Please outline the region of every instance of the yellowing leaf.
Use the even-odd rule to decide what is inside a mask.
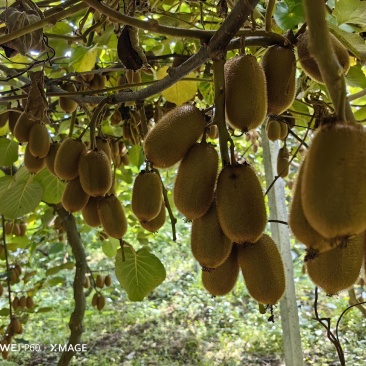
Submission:
[[[182,80],[162,92],[163,97],[168,101],[174,103],[179,106],[187,102],[192,99],[195,95],[197,91],[197,82],[191,81]],[[158,78],[161,79],[167,76],[167,71],[168,67],[164,65],[157,73]],[[185,77],[189,78],[196,78],[196,75],[192,72]]]

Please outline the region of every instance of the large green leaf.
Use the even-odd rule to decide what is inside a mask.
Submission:
[[[358,0],[338,0],[335,5],[334,9],[333,14],[337,20],[338,24],[340,25],[344,23],[355,24],[366,25],[366,2]]]
[[[6,138],[0,138],[0,166],[8,166],[12,164],[16,161],[18,160],[18,143],[14,141],[10,140]]]
[[[139,168],[143,163],[144,161],[144,156],[143,151],[140,145],[134,145],[130,150],[129,148],[128,157],[129,155],[130,164],[135,166]]]
[[[105,255],[109,258],[111,258],[115,256],[117,252],[117,248],[120,246],[119,241],[119,240],[110,237],[109,239],[103,241],[102,245],[102,249]]]
[[[76,72],[81,72],[88,71],[92,70],[96,62],[99,50],[95,47],[88,48],[81,45],[78,45],[73,51],[70,59],[70,63],[73,67]]]
[[[4,176],[0,178],[0,199],[2,195],[8,188],[9,188],[13,180],[11,176]]]
[[[362,69],[360,64],[356,64],[358,65],[351,67],[346,77],[347,84],[354,87],[366,88],[366,77]]]
[[[44,190],[42,200],[50,204],[56,204],[61,201],[62,195],[65,189],[66,184],[56,177],[50,173],[48,169],[43,169],[41,172],[37,173],[34,179],[39,182],[42,186]]]
[[[118,249],[116,256],[115,267],[116,276],[122,287],[127,293],[130,300],[133,301],[141,301],[154,289],[166,279],[166,272],[164,266],[156,256],[151,253],[144,247],[136,252],[132,251],[131,248],[126,247],[124,248],[125,256],[125,261],[122,261],[122,254],[121,249]]]
[[[15,219],[33,211],[37,207],[40,202],[42,198],[43,193],[43,189],[40,183],[30,179],[17,181],[1,195],[0,204],[0,213],[7,217],[9,219]]]
[[[274,14],[274,18],[277,24],[281,29],[286,30],[296,28],[299,23],[303,23],[305,19],[304,9],[303,7],[302,0],[285,0],[277,3],[276,8]]]
[[[364,39],[358,34],[345,32],[333,24],[328,21],[328,26],[332,33],[338,38],[340,42],[344,44],[345,47],[354,54],[354,56],[361,60],[362,62],[366,62],[366,45]]]

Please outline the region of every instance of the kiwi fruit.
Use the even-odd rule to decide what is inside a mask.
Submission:
[[[20,236],[21,233],[19,224],[17,223],[16,222],[13,226],[12,233],[16,236]]]
[[[25,308],[26,306],[26,298],[24,295],[20,297],[19,302],[19,307],[21,308]]]
[[[101,311],[105,306],[105,297],[101,294],[100,294],[97,300],[97,304],[96,305],[98,310]]]
[[[112,125],[116,126],[117,125],[121,122],[122,122],[122,116],[120,111],[116,108],[112,114],[110,120]]]
[[[197,107],[190,105],[184,105],[175,108],[164,115],[156,125],[148,132],[143,145],[144,151],[147,157],[154,166],[160,168],[168,168],[181,160],[204,132],[205,128],[205,124],[204,113],[200,111]]]
[[[18,120],[20,115],[21,115],[21,111],[9,111],[9,117],[8,122],[9,128],[12,134],[14,135],[14,132],[15,126]]]
[[[251,55],[241,55],[233,58],[226,62],[225,67],[225,86],[226,116],[228,124],[233,128],[246,132],[257,127],[262,124],[266,116],[267,110],[267,101],[266,80],[264,70],[255,57]]]
[[[87,225],[94,227],[101,225],[101,222],[98,213],[98,201],[102,198],[98,197],[89,197],[89,199],[85,207],[83,209],[82,207],[82,212],[83,218]]]
[[[340,123],[334,122],[320,127],[315,134],[306,156],[301,191],[303,208],[305,216],[313,228],[326,239],[335,240],[355,235],[365,231],[366,227],[366,171],[363,167],[366,160],[366,133],[363,126],[355,123]]]
[[[102,276],[99,274],[98,274],[95,280],[95,283],[96,287],[101,288],[105,287],[104,286],[104,280],[103,276]]]
[[[26,299],[26,306],[28,309],[32,309],[34,306],[34,302],[32,297],[30,296],[29,295]]]
[[[288,127],[287,123],[281,121],[277,121],[280,123],[280,129],[281,127],[280,132],[279,139],[282,140],[283,140],[287,137],[288,133]]]
[[[5,112],[0,114],[0,128],[5,126],[5,125],[7,122],[9,118],[9,112],[7,111]]]
[[[49,151],[50,147],[50,138],[47,127],[42,123],[37,123],[32,126],[30,131],[29,138],[29,144],[28,142],[30,152],[33,156],[38,158],[42,158],[46,157]]]
[[[5,234],[8,235],[12,234],[13,226],[13,222],[11,221],[7,221],[5,225]]]
[[[274,119],[269,119],[267,123],[266,130],[266,134],[268,139],[272,141],[276,141],[276,140],[280,139],[281,133],[281,123],[278,121]]]
[[[111,275],[108,274],[104,279],[104,283],[107,287],[111,286],[112,282],[112,279]]]
[[[45,158],[45,162],[48,169],[53,175],[57,176],[54,169],[55,158],[60,145],[58,142],[52,142],[50,145],[50,147],[47,155]]]
[[[78,105],[75,101],[68,97],[60,97],[59,100],[59,104],[62,110],[67,113],[72,113],[77,109]],[[77,89],[74,83],[68,83],[70,82],[66,83],[61,87],[67,92],[75,92],[78,90]]]
[[[90,87],[94,90],[100,90],[105,88],[106,81],[106,77],[104,75],[98,74],[94,74],[94,76],[92,80],[90,82]]]
[[[199,218],[193,220],[191,234],[191,247],[192,253],[195,258],[200,264],[203,269],[209,269],[216,268],[224,262],[230,254],[232,249],[232,242],[226,237],[222,231],[218,220],[215,200],[206,214]]]
[[[3,295],[4,289],[1,283],[0,284],[0,297]]]
[[[323,252],[332,249],[330,242],[324,239],[309,223],[304,214],[303,209],[301,193],[302,188],[301,190],[304,168],[304,161],[300,167],[293,190],[292,198],[292,202],[290,207],[289,216],[289,225],[296,239],[302,243],[308,248],[309,252]]]
[[[12,304],[12,306],[15,311],[18,307],[19,309],[19,299],[17,296],[13,299]]]
[[[90,288],[91,285],[90,280],[88,276],[85,276],[83,287],[87,289]]]
[[[283,146],[283,147],[279,149],[277,157],[277,175],[283,178],[287,177],[289,173],[289,163],[290,159],[289,158],[289,152],[286,146]]]
[[[91,303],[93,307],[97,305],[98,300],[99,296],[98,293],[95,293],[92,298],[92,302]]]
[[[93,197],[105,195],[110,189],[112,185],[112,174],[110,165],[110,161],[106,153],[102,150],[95,149],[93,150],[89,150],[81,155],[79,162],[79,172],[80,182],[83,189],[86,193]]]
[[[269,47],[263,56],[261,63],[265,74],[267,87],[267,95],[268,101],[267,114],[274,114],[278,115],[287,110],[292,104],[295,98],[296,78],[296,60],[295,55],[292,49],[279,46],[278,44],[273,46]]]
[[[163,201],[159,214],[155,218],[149,221],[140,221],[141,226],[145,229],[151,232],[155,232],[161,228],[164,224],[166,219],[166,214],[165,205]]]
[[[33,156],[29,150],[29,144],[27,144],[24,155],[24,164],[30,173],[37,173],[43,169],[46,165],[45,158],[37,158]]]
[[[96,138],[96,145],[97,149],[102,150],[106,153],[107,156],[110,161],[112,160],[112,154],[110,145],[107,139],[99,136],[97,137]]]
[[[218,129],[217,125],[211,125],[208,132],[207,133],[208,137],[211,139],[217,139],[219,135],[218,130]]]
[[[54,171],[58,177],[64,180],[71,180],[77,178],[79,175],[79,161],[82,154],[86,149],[85,144],[81,141],[70,138],[66,138],[61,144],[57,151],[55,158],[54,165]]]
[[[316,258],[306,262],[307,272],[312,281],[318,286],[322,288],[328,295],[333,295],[352,286],[356,281],[360,273],[363,260],[363,253],[364,247],[365,233],[360,234],[348,239],[347,242],[340,245],[329,251],[322,253]]]
[[[229,165],[224,167],[219,174],[216,191],[216,199],[217,211],[220,225],[225,235],[231,240],[236,243],[251,242],[255,242],[259,239],[263,232],[267,222],[267,216],[264,198],[261,186],[257,176],[251,166],[246,163],[242,165]]]
[[[121,239],[127,230],[127,222],[122,205],[118,198],[114,195],[110,195],[103,198],[98,201],[98,212],[99,218],[103,227],[104,231],[110,236],[117,239]]]
[[[133,186],[132,195],[132,211],[137,217],[141,221],[150,221],[157,217],[161,209],[162,203],[162,187],[161,180],[158,174],[154,172],[141,171],[141,172],[136,178]]]
[[[179,212],[186,216],[186,219],[193,220],[204,215],[209,209],[213,199],[214,191],[218,170],[218,153],[212,144],[206,143],[197,143],[191,148],[181,162],[178,171],[173,191],[174,202]]]
[[[26,234],[27,228],[27,224],[23,222],[22,221],[19,225],[20,231],[20,236],[22,237]]]
[[[284,293],[286,283],[283,262],[279,251],[276,244],[270,236],[263,234],[259,240],[255,243],[238,246],[238,260],[249,294],[258,302],[263,304],[274,305],[280,300]]]
[[[237,255],[237,249],[235,245],[234,245],[228,258],[219,266],[212,271],[202,271],[202,283],[205,289],[213,295],[216,296],[221,296],[225,295],[231,291],[234,287],[238,277],[239,273],[239,267]]]
[[[306,74],[319,83],[324,83],[322,76],[316,61],[312,56],[309,47],[309,35],[307,30],[298,37],[297,49],[298,57],[300,63]],[[339,63],[343,68],[345,73],[347,73],[350,67],[349,55],[347,50],[344,46],[336,37],[329,33],[329,37],[331,45]]]
[[[31,129],[37,122],[36,120],[32,120],[27,116],[26,112],[22,112],[19,116],[16,123],[14,127],[14,131],[13,133],[16,138],[19,142],[28,142],[29,140],[30,133]]]
[[[21,334],[23,330],[22,325],[19,319],[15,317],[11,319],[11,327],[13,330],[15,334]]]
[[[79,177],[72,180],[68,181],[62,196],[61,202],[63,206],[68,212],[72,213],[83,209],[87,205],[90,195],[85,192],[82,187],[80,181]]]

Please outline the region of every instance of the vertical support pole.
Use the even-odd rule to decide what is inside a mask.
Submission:
[[[292,258],[290,244],[290,236],[288,226],[275,222],[271,222],[271,229],[272,237],[279,247],[284,263],[286,279],[286,288],[284,296],[280,302],[280,308],[285,360],[286,366],[303,366],[303,356],[301,342],[300,330],[295,288],[294,281],[294,275]],[[283,178],[279,178],[271,189],[268,195],[268,199],[270,211],[270,219],[275,220],[279,220],[287,222],[288,218]],[[266,182],[267,188],[272,183],[276,175],[277,157],[279,146],[279,142],[270,142],[267,138],[264,125],[262,127],[263,156],[265,171]]]

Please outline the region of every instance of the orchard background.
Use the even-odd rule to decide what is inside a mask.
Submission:
[[[339,364],[364,365],[366,357],[364,329],[366,309],[361,305],[347,307],[364,302],[364,282],[361,277],[351,289],[330,297],[315,288],[304,270],[305,247],[288,233],[286,207],[290,207],[294,181],[316,129],[325,119],[342,114],[362,125],[366,120],[365,26],[366,22],[366,2],[359,0],[332,0],[321,2],[294,0],[184,1],[56,1],[0,1],[0,211],[2,227],[0,254],[0,333],[3,344],[40,344],[43,352],[2,352],[2,365],[66,365],[70,364],[101,365],[281,365],[285,360],[288,365],[333,365]],[[266,234],[276,235],[288,256],[284,260],[291,285],[280,305],[267,309],[250,298],[241,275],[230,294],[214,298],[202,286],[201,269],[190,250],[191,223],[174,206],[173,191],[178,165],[159,170],[163,188],[165,223],[156,233],[146,230],[132,211],[132,187],[140,171],[149,167],[143,148],[144,137],[166,113],[184,104],[194,105],[205,113],[207,139],[220,154],[221,166],[234,160],[248,162],[257,174],[265,196],[268,219]],[[42,159],[27,164],[27,143],[14,127],[22,112],[43,124],[51,141],[60,143],[68,138],[78,139],[93,149],[96,137],[106,139],[112,148],[110,168],[114,183],[110,190],[123,206],[127,225],[127,232],[119,239],[106,235],[101,225],[90,228],[80,210],[70,213],[61,204],[67,181],[57,178]],[[249,131],[234,129],[225,123],[224,62],[240,54],[254,55],[260,62],[268,48],[277,45],[293,48],[297,58],[297,42],[308,26],[315,33],[313,55],[319,64],[325,85],[310,78],[297,60],[295,98],[281,115],[267,117],[262,125]],[[329,43],[329,31],[348,52],[350,66],[346,76],[338,73],[336,54],[322,52],[322,45]],[[87,352],[48,352],[50,344],[87,344]],[[275,169],[278,150],[284,146],[288,149],[288,176]],[[269,136],[266,127],[270,118],[288,127],[286,136]],[[290,303],[297,316],[289,318],[291,336],[289,341],[283,328],[284,313],[279,311]],[[112,280],[111,286],[104,286],[102,281],[108,275]],[[238,89],[238,93],[248,96],[252,92]]]

